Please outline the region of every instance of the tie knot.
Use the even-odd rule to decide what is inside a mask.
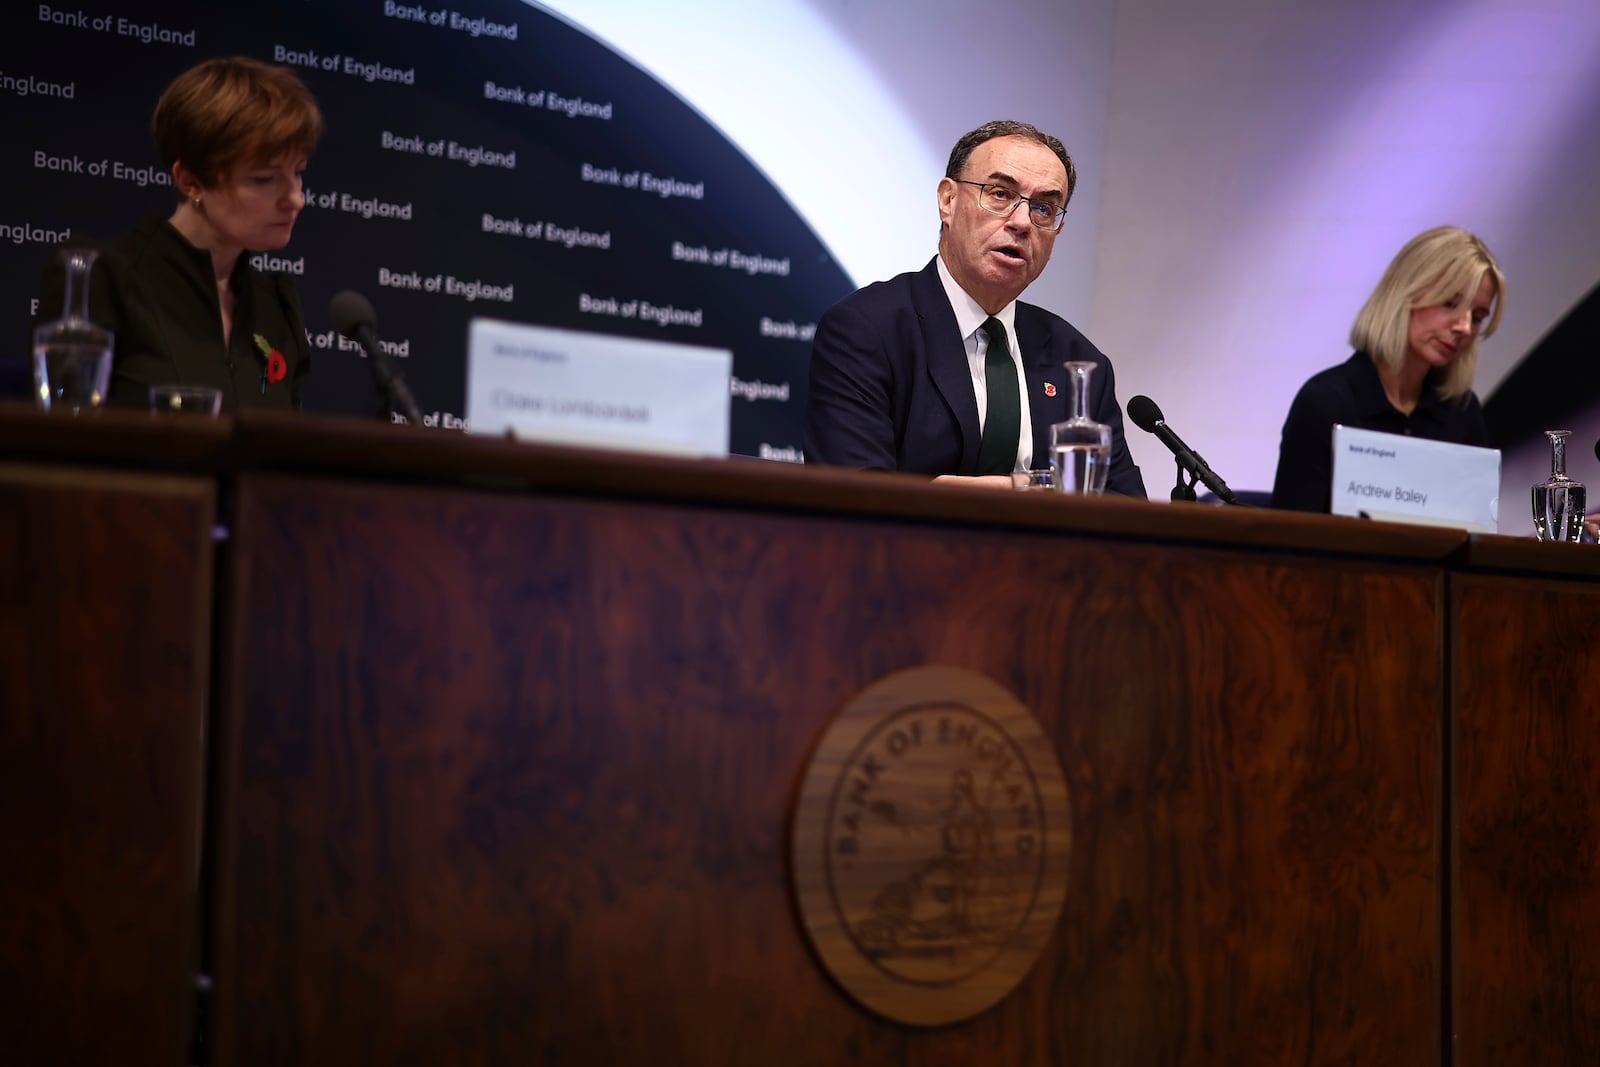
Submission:
[[[981,328],[987,335],[991,346],[997,346],[1002,350],[1008,351],[1007,333],[1003,323],[997,318],[991,316],[984,321]]]

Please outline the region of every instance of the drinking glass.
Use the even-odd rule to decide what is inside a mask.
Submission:
[[[221,390],[205,386],[169,385],[157,385],[149,388],[149,402],[152,413],[208,416],[216,416],[220,412],[222,396]]]
[[[114,342],[112,333],[88,320],[90,273],[97,253],[92,249],[72,248],[62,250],[66,275],[63,318],[39,324],[33,335],[33,377],[37,404],[45,410],[64,409],[74,412],[102,407],[109,380]]]
[[[1582,534],[1586,500],[1585,485],[1568,477],[1565,471],[1565,444],[1572,431],[1563,429],[1544,431],[1551,444],[1551,477],[1532,487],[1532,507],[1535,537],[1542,541],[1578,542]]]
[[[1101,494],[1104,490],[1108,477],[1111,449],[1111,431],[1109,426],[1089,418],[1088,384],[1097,365],[1087,361],[1070,361],[1064,364],[1068,379],[1069,418],[1051,426],[1051,452],[1058,488],[1065,493]]]
[[[1053,466],[1025,471],[1017,471],[1012,473],[1012,483],[1014,488],[1020,490],[1052,490],[1056,488],[1056,481],[1055,472]]]

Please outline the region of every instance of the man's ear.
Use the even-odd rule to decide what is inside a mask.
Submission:
[[[946,177],[940,180],[936,190],[936,198],[940,218],[943,226],[948,227],[951,223],[955,205],[955,198],[960,187],[954,180]]]

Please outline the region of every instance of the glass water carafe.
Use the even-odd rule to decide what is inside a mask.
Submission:
[[[1096,364],[1086,361],[1071,361],[1064,364],[1067,375],[1069,418],[1051,426],[1051,459],[1060,491],[1068,493],[1102,493],[1107,482],[1111,450],[1111,427],[1089,418],[1089,383]]]
[[[66,276],[62,318],[39,324],[33,335],[33,376],[36,401],[44,410],[65,409],[75,412],[86,408],[93,409],[102,406],[109,380],[114,342],[113,333],[89,320],[89,282],[97,252],[86,248],[71,248],[61,251]]]
[[[1585,486],[1568,477],[1565,470],[1565,445],[1571,430],[1545,430],[1551,445],[1551,477],[1532,487],[1532,508],[1535,535],[1538,540],[1577,542],[1582,534],[1586,503]]]

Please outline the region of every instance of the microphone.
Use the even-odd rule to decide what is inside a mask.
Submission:
[[[329,315],[340,334],[360,346],[368,357],[379,396],[385,407],[393,407],[413,425],[423,426],[422,417],[411,392],[403,378],[394,368],[387,354],[380,346],[375,328],[376,317],[371,303],[361,294],[353,290],[344,290],[333,296],[329,306]]]
[[[1161,411],[1154,401],[1144,395],[1136,395],[1129,400],[1126,413],[1138,427],[1154,435],[1173,453],[1180,468],[1188,471],[1227,504],[1239,504],[1232,492],[1221,478],[1212,471],[1202,457],[1187,446],[1167,424]],[[1183,495],[1188,499],[1193,499],[1192,482]],[[1178,498],[1179,489],[1174,489],[1174,499]]]

